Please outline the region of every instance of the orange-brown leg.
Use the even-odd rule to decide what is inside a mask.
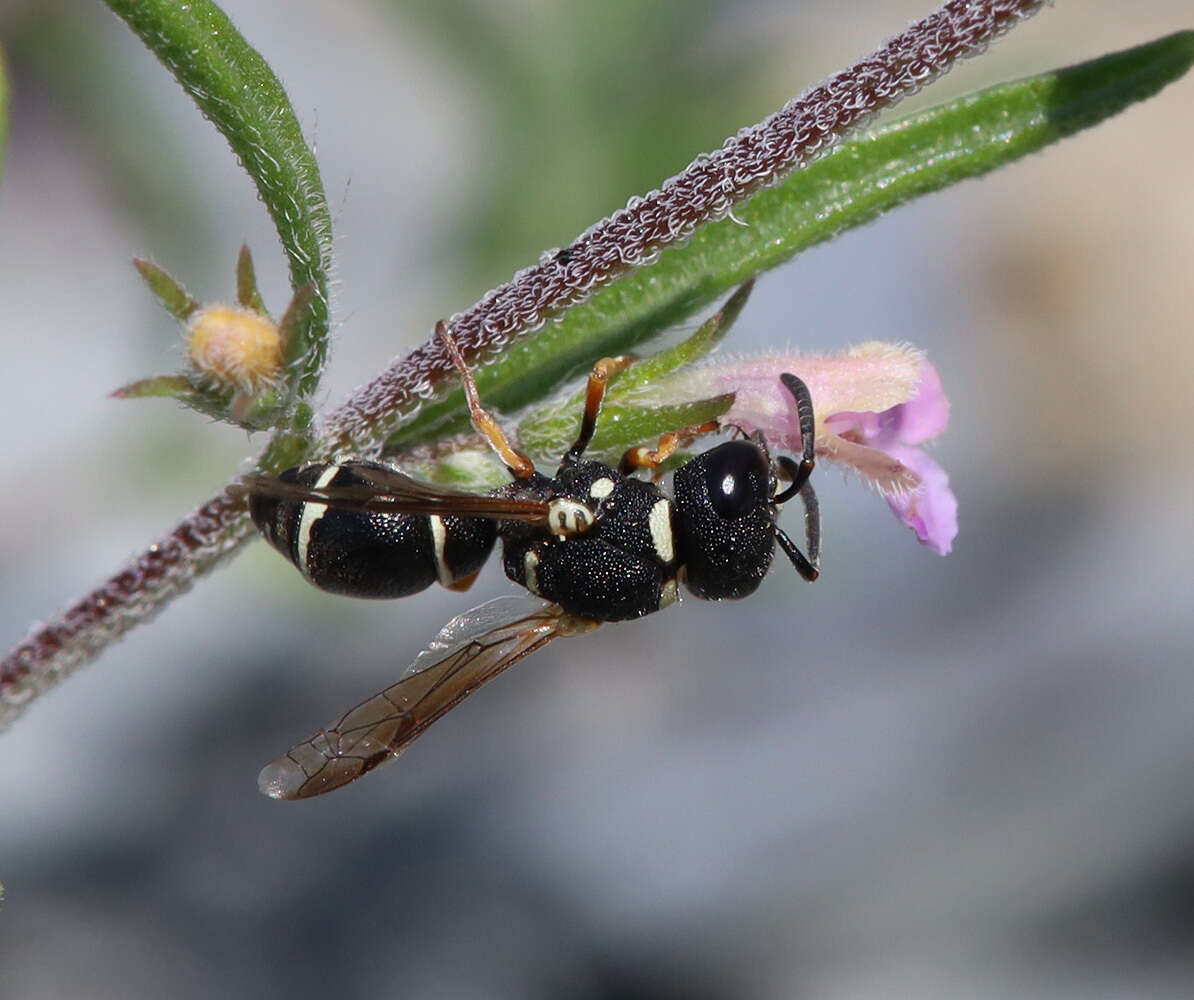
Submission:
[[[628,474],[637,469],[645,468],[656,469],[679,449],[701,435],[717,431],[720,426],[718,421],[713,420],[697,425],[693,425],[663,434],[660,438],[657,447],[653,449],[643,446],[630,449],[624,454],[619,467],[622,474]]]
[[[467,576],[460,578],[446,585],[447,589],[458,592],[464,592],[471,588],[479,575],[479,570]]]
[[[564,463],[576,462],[590,443],[595,430],[609,378],[630,366],[637,359],[632,355],[603,358],[596,363],[589,376],[580,432],[575,442],[565,455]]]
[[[441,320],[437,323],[436,332],[461,376],[472,421],[477,432],[484,436],[507,467],[515,479],[525,479],[535,474],[535,468],[531,459],[513,446],[494,417],[485,410],[481,403],[475,382],[445,322]]]

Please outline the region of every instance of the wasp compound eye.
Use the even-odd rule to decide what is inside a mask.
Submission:
[[[770,467],[766,454],[749,440],[724,443],[700,455],[676,471],[673,481],[674,499],[688,587],[696,596],[708,599],[735,599],[747,596],[758,587],[769,567],[775,548],[775,523],[770,497]]]
[[[759,448],[747,441],[730,442],[709,451],[704,474],[710,505],[721,518],[736,520],[768,504],[770,471],[767,460]]]

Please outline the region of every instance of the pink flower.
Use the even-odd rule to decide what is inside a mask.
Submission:
[[[798,453],[800,444],[794,401],[777,376],[788,371],[800,377],[809,388],[816,416],[816,455],[849,467],[884,496],[896,517],[915,532],[919,541],[940,555],[948,554],[957,533],[957,502],[949,488],[948,474],[919,446],[943,432],[949,418],[949,405],[936,370],[919,352],[907,346],[868,342],[835,356],[771,355],[744,359],[717,359],[707,366],[681,372],[667,382],[667,391],[685,399],[734,391],[735,403],[723,421],[749,431],[762,430],[770,444]]]

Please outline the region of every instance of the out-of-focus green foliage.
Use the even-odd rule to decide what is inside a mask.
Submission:
[[[548,246],[564,244],[583,228],[624,204],[629,194],[641,192],[681,169],[697,152],[743,125],[777,99],[766,70],[781,66],[797,80],[804,76],[790,53],[779,48],[762,52],[720,42],[729,30],[726,6],[689,0],[606,0],[544,0],[509,7],[480,0],[381,0],[393,10],[397,32],[417,35],[418,46],[432,51],[444,77],[459,80],[478,101],[475,120],[487,154],[480,169],[474,171],[442,236],[461,275],[460,300],[444,303],[445,314],[457,311]]]

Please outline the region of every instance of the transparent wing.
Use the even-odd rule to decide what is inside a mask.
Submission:
[[[353,473],[367,481],[360,484],[316,487],[284,482],[271,477],[249,474],[231,492],[243,496],[254,494],[306,502],[313,501],[341,509],[444,516],[450,515],[521,521],[546,525],[550,508],[546,502],[487,496],[419,481],[393,469],[354,467]]]
[[[482,684],[557,637],[580,634],[595,629],[597,622],[567,614],[558,606],[524,596],[497,598],[450,621],[413,663],[401,680],[353,709],[261,770],[257,784],[264,794],[281,799],[299,799],[318,795],[345,785],[402,753],[425,729]]]

